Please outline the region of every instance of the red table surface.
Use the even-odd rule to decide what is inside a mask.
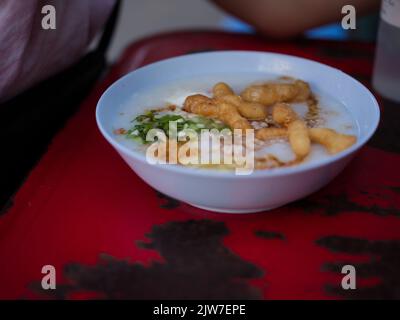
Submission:
[[[105,78],[83,103],[79,111],[56,137],[43,157],[14,198],[13,205],[0,218],[0,298],[12,299],[19,298],[110,298],[139,299],[144,298],[265,299],[400,298],[400,172],[398,168],[400,160],[397,123],[399,106],[380,99],[384,119],[376,136],[332,183],[312,196],[281,208],[266,213],[243,215],[217,214],[197,209],[158,193],[142,181],[120,158],[100,135],[95,122],[95,106],[102,92],[114,81],[131,70],[158,60],[188,53],[212,50],[253,50],[278,52],[310,58],[341,69],[369,85],[373,59],[374,47],[368,44],[303,40],[277,42],[250,35],[242,35],[214,32],[180,32],[148,38],[131,45]],[[40,286],[42,265],[54,265],[57,272],[57,290],[43,291]],[[357,272],[357,290],[341,289],[341,267],[347,264],[355,265]]]

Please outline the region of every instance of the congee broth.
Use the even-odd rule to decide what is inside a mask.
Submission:
[[[257,73],[241,74],[220,74],[203,76],[188,80],[181,80],[132,94],[132,98],[126,104],[119,106],[118,112],[113,124],[114,133],[119,141],[129,148],[145,152],[150,146],[162,142],[160,137],[147,141],[150,130],[155,129],[165,133],[167,151],[165,153],[167,163],[175,163],[171,159],[177,160],[177,164],[204,168],[229,170],[244,165],[233,158],[232,162],[204,163],[201,156],[202,152],[219,152],[221,160],[238,145],[251,152],[255,169],[266,170],[315,162],[341,152],[352,146],[357,141],[358,126],[345,106],[327,93],[318,91],[316,84],[285,76],[268,75]],[[213,133],[219,132],[217,148],[213,144],[205,149],[201,133],[208,130]],[[188,156],[185,161],[171,154],[172,139],[177,140],[176,152]],[[191,152],[194,145],[198,146],[198,152]],[[226,137],[232,137],[232,144],[221,136]],[[176,133],[169,131],[171,122]],[[154,154],[160,156],[160,148]]]

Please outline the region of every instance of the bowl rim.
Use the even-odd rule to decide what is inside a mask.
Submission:
[[[119,152],[127,155],[149,166],[155,166],[159,169],[191,176],[197,176],[215,178],[215,177],[233,179],[263,178],[290,175],[298,173],[303,173],[328,166],[353,154],[363,147],[377,130],[380,120],[380,107],[375,97],[369,89],[359,81],[341,70],[319,62],[297,56],[271,52],[264,51],[242,50],[220,50],[222,51],[202,52],[182,55],[158,61],[141,67],[129,72],[117,80],[104,91],[98,101],[96,108],[96,120],[98,128],[105,139]],[[238,175],[231,171],[205,169],[203,168],[188,167],[176,164],[149,164],[144,153],[129,148],[123,145],[107,132],[102,123],[100,117],[100,111],[104,103],[105,96],[111,92],[115,87],[124,82],[137,71],[155,68],[160,64],[169,63],[177,60],[186,59],[195,56],[220,55],[227,55],[225,54],[241,55],[245,54],[266,55],[271,55],[286,59],[296,60],[308,63],[316,64],[324,68],[330,72],[338,72],[342,76],[353,82],[362,89],[371,101],[374,111],[373,117],[374,121],[373,125],[368,129],[368,133],[362,137],[358,137],[357,142],[349,148],[337,154],[318,161],[289,167],[260,170],[254,169],[252,173],[248,175]]]

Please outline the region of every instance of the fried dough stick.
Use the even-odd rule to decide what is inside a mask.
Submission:
[[[297,114],[293,110],[290,106],[285,103],[277,103],[273,108],[272,116],[275,122],[282,126],[287,127],[287,133],[291,147],[293,151],[298,159],[302,159],[308,155],[311,149],[311,142],[309,136],[308,130],[305,122],[299,118]]]
[[[222,121],[228,125],[233,129],[253,129],[248,120],[241,116],[236,107],[232,104],[225,102],[216,102],[216,104],[219,109],[219,113],[218,118]]]
[[[284,103],[279,103],[273,106],[272,115],[273,120],[278,124],[286,127],[292,122],[298,119],[298,116],[294,111],[288,104]]]
[[[248,120],[242,117],[234,105],[223,101],[217,101],[209,98],[203,95],[198,94],[187,97],[184,103],[183,109],[186,111],[208,117],[213,117],[218,119],[225,123],[233,129],[252,129],[252,127],[248,121]]]
[[[215,104],[213,100],[206,96],[200,94],[196,94],[194,95],[188,96],[185,100],[183,107],[185,111],[200,115],[207,117],[211,117],[218,118],[219,116],[219,109]]]
[[[260,140],[264,140],[264,141],[276,138],[288,137],[288,132],[286,128],[263,128],[256,131],[255,137]]]
[[[262,120],[266,119],[268,115],[266,106],[259,103],[242,101],[244,100],[240,96],[236,95],[232,89],[225,83],[221,82],[216,84],[213,88],[213,95],[216,101],[221,101],[229,103],[234,105],[242,116],[250,120]]]
[[[296,80],[291,83],[282,82],[282,83],[277,82],[275,83],[272,82],[259,85],[253,85],[246,88],[241,94],[241,96],[245,101],[250,102],[260,103],[264,105],[272,105],[281,102],[304,102],[308,100],[311,95],[311,91],[309,85],[305,82],[300,80]]]
[[[223,82],[220,82],[213,86],[213,97],[218,98],[223,97],[229,95],[235,95],[234,91],[233,91],[229,85]]]
[[[307,127],[303,120],[295,120],[288,125],[288,135],[290,144],[293,151],[296,155],[298,159],[302,159],[307,156],[310,152],[311,148],[311,143]]]
[[[354,144],[357,140],[355,136],[342,134],[338,133],[334,130],[325,128],[310,128],[309,131],[309,135],[312,141],[320,144],[324,146],[330,154],[335,154],[340,152],[348,148]]]
[[[311,98],[312,94],[309,84],[307,82],[300,80],[295,80],[294,84],[293,84],[296,88],[297,89],[297,93],[295,97],[290,101],[292,102],[306,102],[307,100]]]

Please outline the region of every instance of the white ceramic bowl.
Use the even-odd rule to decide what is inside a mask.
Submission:
[[[262,211],[278,207],[306,196],[318,190],[332,180],[345,167],[355,154],[370,138],[378,126],[380,114],[376,99],[361,83],[337,69],[312,61],[292,56],[270,53],[243,51],[221,51],[216,52],[187,55],[158,62],[131,72],[109,87],[98,102],[96,117],[101,133],[134,171],[147,183],[164,194],[195,206],[217,212],[246,213]],[[316,163],[306,163],[299,166],[269,170],[254,171],[251,175],[235,175],[229,172],[190,168],[177,165],[153,165],[148,163],[144,154],[128,148],[116,140],[113,130],[113,120],[117,115],[118,107],[131,99],[133,93],[182,79],[191,79],[209,74],[238,73],[262,73],[281,75],[288,75],[308,81],[312,87],[327,93],[339,100],[346,106],[359,126],[358,140],[355,145],[341,153]]]

